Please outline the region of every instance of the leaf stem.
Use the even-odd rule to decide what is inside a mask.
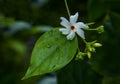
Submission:
[[[67,2],[67,0],[64,0],[67,12],[69,17],[70,17],[70,13],[69,8]]]

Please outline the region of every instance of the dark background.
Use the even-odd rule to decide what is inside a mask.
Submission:
[[[42,78],[46,76],[52,77],[55,76],[54,73],[50,74],[46,74],[45,76],[41,76],[33,77],[29,79],[22,81],[21,79],[24,75],[26,71],[29,64],[30,56],[33,46],[38,37],[44,33],[44,32],[48,31],[52,28],[59,27],[60,25],[60,17],[63,16],[67,18],[69,18],[68,17],[64,3],[64,0],[0,0],[0,84],[38,84],[38,81]],[[92,57],[89,62],[90,62],[90,64],[86,63],[86,60],[85,60],[75,63],[74,67],[67,67],[61,77],[59,75],[59,84],[68,84],[61,81],[69,80],[70,81],[69,77],[71,76],[71,84],[120,84],[120,30],[120,0],[67,0],[69,5],[70,11],[72,15],[76,13],[77,12],[79,12],[79,21],[82,21],[87,23],[91,22],[95,22],[95,24],[91,26],[93,27],[93,28],[102,24],[104,25],[104,27],[105,31],[101,34],[100,35],[91,33],[85,35],[89,41],[93,40],[94,38],[103,44],[103,47],[96,49],[97,53],[94,53]],[[76,69],[76,65],[80,65],[79,70],[78,67]],[[72,77],[71,75],[69,76],[70,73],[72,73]]]

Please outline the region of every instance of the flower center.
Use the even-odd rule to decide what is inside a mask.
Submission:
[[[71,30],[74,30],[76,28],[73,26],[71,26]]]

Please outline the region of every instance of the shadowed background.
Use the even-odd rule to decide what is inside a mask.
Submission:
[[[54,73],[50,73],[43,76],[32,77],[32,78],[22,81],[21,79],[24,75],[29,65],[30,57],[33,46],[37,39],[38,38],[45,32],[51,30],[52,28],[59,27],[60,25],[60,17],[63,16],[67,18],[69,18],[68,17],[64,3],[64,0],[0,0],[0,83],[3,84],[56,84],[56,74]],[[91,41],[95,39],[102,43],[103,45],[104,46],[96,50],[98,52],[93,54],[92,58],[90,59],[89,63],[84,60],[80,60],[78,63],[77,61],[72,64],[71,63],[60,71],[60,76],[58,73],[58,84],[114,84],[120,84],[120,47],[120,12],[120,0],[67,0],[69,5],[70,11],[72,15],[76,13],[77,12],[79,12],[79,21],[82,21],[86,23],[93,22],[95,22],[95,24],[91,26],[93,28],[102,24],[104,24],[105,30],[103,34],[99,35],[97,34],[93,35],[94,32],[93,32],[86,34],[87,41]],[[43,82],[44,80],[48,82]]]

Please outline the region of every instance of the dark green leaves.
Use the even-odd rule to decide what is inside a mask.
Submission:
[[[78,38],[74,38],[72,41],[68,40],[67,40],[66,36],[62,35],[61,32],[60,33],[58,29],[54,29],[46,33],[42,36],[40,37],[36,43],[34,48],[32,54],[30,65],[26,74],[23,78],[24,79],[26,79],[32,76],[40,75],[51,72],[55,71],[62,68],[63,67],[69,63],[73,58],[76,52],[78,46],[77,39]]]
[[[106,13],[107,11],[108,6],[107,5],[103,0],[96,0],[98,1],[94,0],[88,0],[88,10],[89,18],[88,16],[89,21],[96,21],[96,19],[98,19]]]

